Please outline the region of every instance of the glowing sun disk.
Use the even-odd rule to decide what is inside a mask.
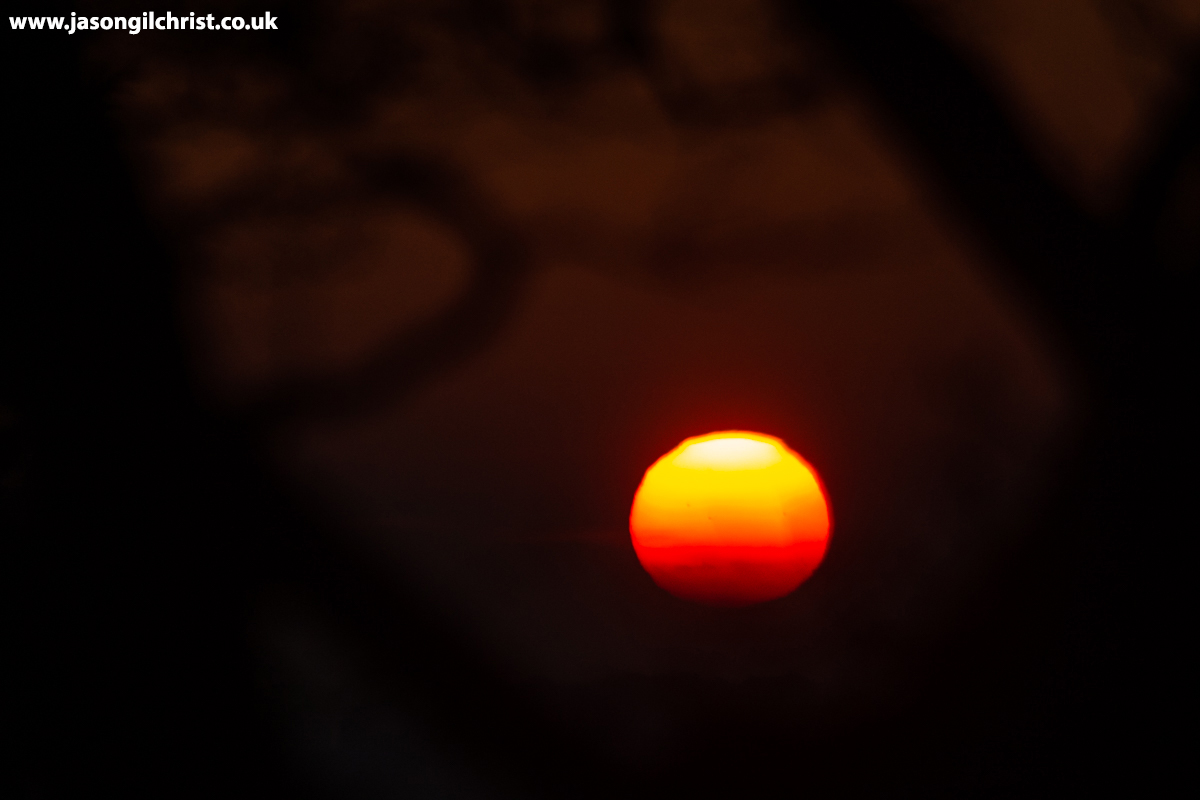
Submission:
[[[788,595],[813,572],[824,556],[831,527],[826,495],[813,468],[775,437],[744,431],[725,431],[687,439],[648,468],[634,498],[630,519],[631,538],[639,560],[657,584],[678,597],[716,605],[746,605]]]

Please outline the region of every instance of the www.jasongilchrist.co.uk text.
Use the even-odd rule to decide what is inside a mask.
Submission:
[[[79,16],[73,11],[70,16],[9,17],[11,28],[17,30],[60,30],[72,35],[78,31],[93,30],[110,31],[119,29],[135,35],[142,31],[163,30],[213,31],[246,30],[277,30],[278,16],[274,16],[269,12],[247,19],[240,16],[226,16],[219,18],[212,14],[197,14],[193,12],[183,16],[177,16],[168,11],[165,16],[149,11],[137,16],[90,16]]]

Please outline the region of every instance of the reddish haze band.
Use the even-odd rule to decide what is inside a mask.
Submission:
[[[650,466],[635,496],[629,524],[633,543],[640,562],[658,585],[679,598],[715,605],[742,606],[782,597],[797,588],[817,568],[826,550],[830,527],[828,501],[814,469],[777,438],[744,431],[725,431],[688,439]]]

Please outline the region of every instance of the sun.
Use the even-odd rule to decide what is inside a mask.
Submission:
[[[831,526],[828,498],[814,469],[778,438],[748,431],[722,431],[687,439],[649,467],[635,495],[630,516],[630,530],[634,549],[641,564],[660,587],[683,599],[714,605],[743,606],[779,598],[792,592],[811,575],[826,553]]]

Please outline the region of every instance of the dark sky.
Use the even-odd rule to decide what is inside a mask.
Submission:
[[[1173,531],[1188,529],[1178,506],[1185,292],[1195,263],[1198,9],[1186,3],[714,2],[303,4],[280,11],[277,33],[10,33],[10,262],[4,271],[3,498],[17,601],[17,714],[25,798],[97,794],[377,797],[612,796],[638,786],[674,795],[859,794],[998,794],[1140,784],[1170,756],[1154,707],[1170,698],[1160,631],[1175,605]],[[778,435],[820,470],[834,509],[832,548],[815,576],[790,597],[747,609],[712,609],[671,598],[641,570],[628,539],[627,510],[643,470],[685,437],[733,427]]]

